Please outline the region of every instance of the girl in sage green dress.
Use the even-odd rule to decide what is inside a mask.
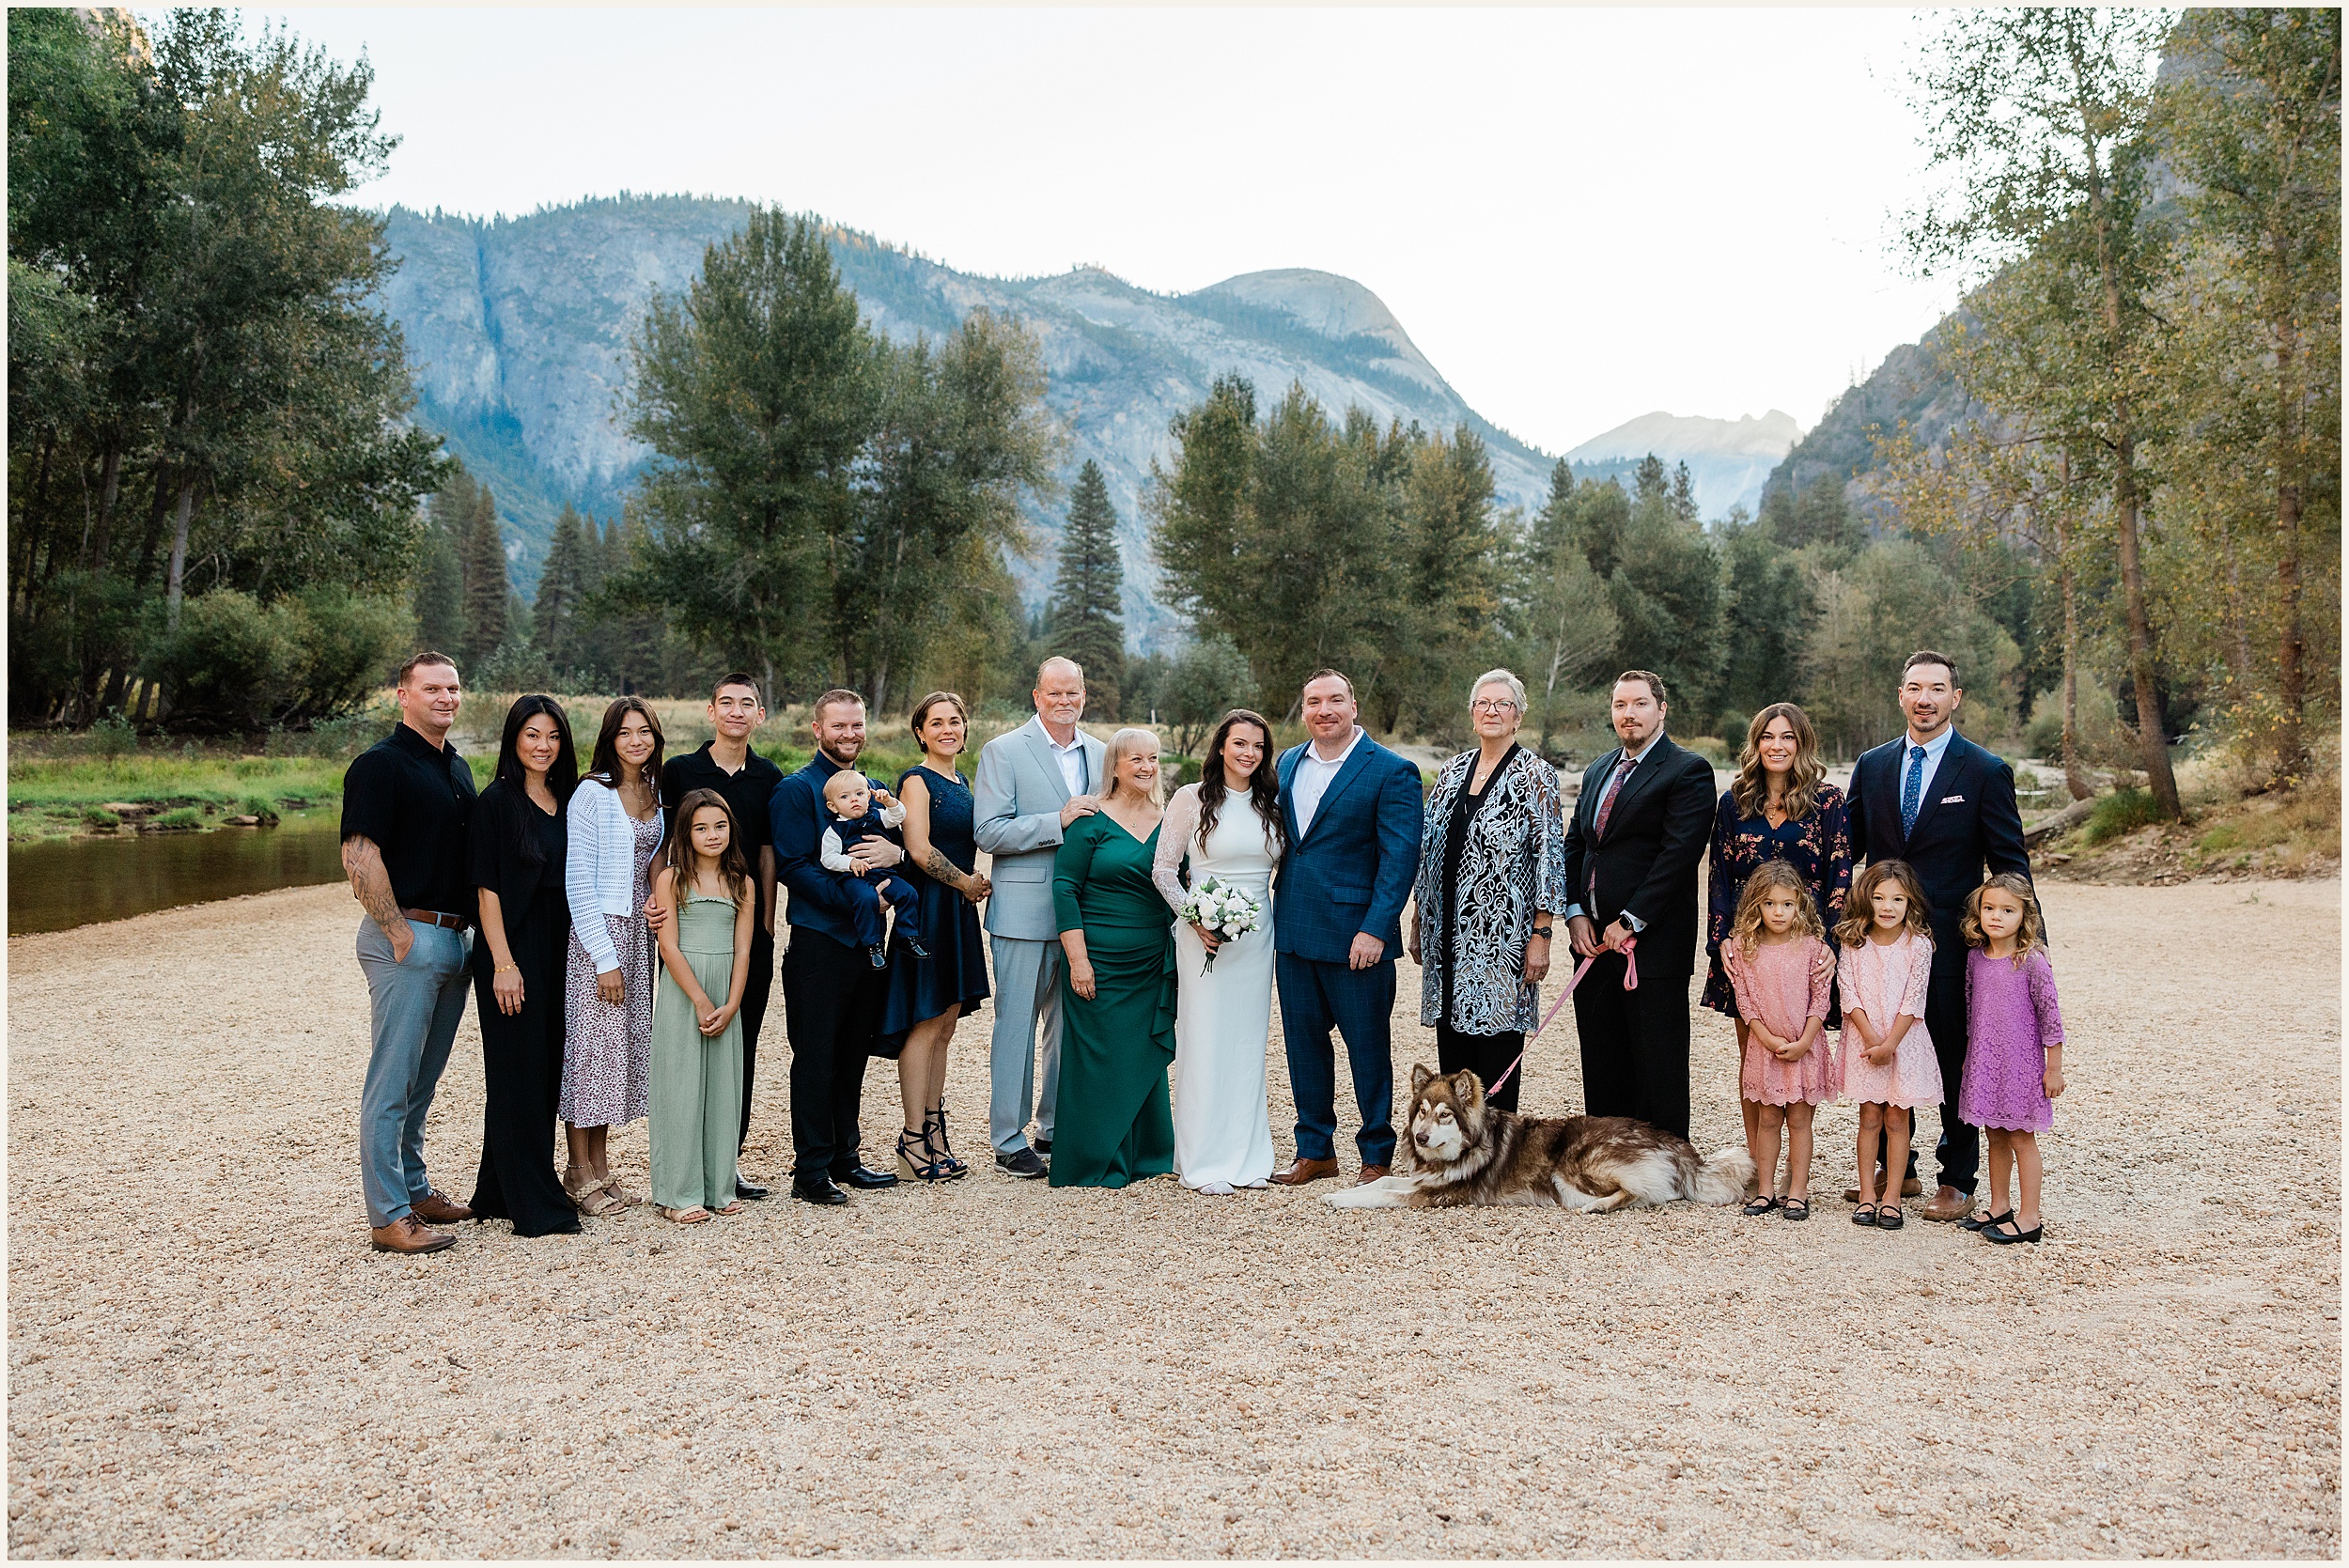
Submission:
[[[1066,963],[1063,978],[1061,1059],[1050,1185],[1119,1187],[1173,1170],[1174,1143],[1167,1072],[1175,1051],[1174,1023],[1176,985],[1171,913],[1152,879],[1160,814],[1159,744],[1151,731],[1128,727],[1112,737],[1104,762],[1111,784],[1098,811],[1072,822],[1055,856],[1054,906]]]
[[[715,790],[688,793],[677,808],[680,830],[670,841],[654,885],[654,897],[677,918],[661,923],[657,939],[663,969],[653,1009],[650,1054],[650,1159],[653,1198],[664,1217],[677,1223],[696,1223],[742,1211],[734,1183],[742,1078],[742,1030],[739,1015],[749,974],[749,951],[756,917],[755,897],[729,808]]]

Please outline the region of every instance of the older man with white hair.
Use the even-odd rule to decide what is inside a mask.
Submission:
[[[998,1168],[1026,1180],[1047,1176],[1059,1065],[1061,947],[1051,892],[1055,856],[1068,825],[1098,809],[1105,747],[1076,728],[1086,700],[1082,669],[1073,661],[1055,656],[1040,665],[1033,696],[1036,716],[1019,729],[988,743],[982,752],[973,784],[976,843],[991,859],[992,885],[984,924],[990,936],[998,1010],[992,1038],[989,1130]],[[1042,1083],[1037,1083],[1037,1025],[1042,1024]],[[1037,1131],[1032,1147],[1026,1130],[1032,1115]]]

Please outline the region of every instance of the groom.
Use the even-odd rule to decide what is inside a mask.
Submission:
[[[1387,1175],[1397,1138],[1392,1126],[1393,1086],[1390,1022],[1396,986],[1394,954],[1400,944],[1400,917],[1417,872],[1423,804],[1418,768],[1371,740],[1358,725],[1356,699],[1346,675],[1322,669],[1303,688],[1301,712],[1311,741],[1282,755],[1278,768],[1287,840],[1274,898],[1276,974],[1297,1120],[1295,1164],[1270,1178],[1281,1185],[1299,1185],[1336,1175],[1333,1026],[1345,1037],[1361,1126],[1356,1139],[1361,1166],[1357,1185]]]

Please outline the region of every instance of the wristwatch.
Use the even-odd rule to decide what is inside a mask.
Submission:
[[[1532,927],[1532,934],[1548,940],[1553,935],[1553,926]]]

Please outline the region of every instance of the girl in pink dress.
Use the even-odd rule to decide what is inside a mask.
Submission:
[[[2043,1234],[2040,1206],[2043,1168],[2036,1136],[2052,1126],[2052,1100],[2063,1091],[2062,1052],[2064,1037],[2051,966],[2042,941],[2034,891],[2020,875],[1996,875],[1970,895],[1959,928],[1968,947],[1968,1045],[1960,1090],[1960,1114],[1967,1123],[1984,1128],[1989,1143],[1989,1189],[1983,1208],[1962,1222],[1994,1243],[2037,1243]],[[2019,1202],[2004,1210],[2011,1171],[2019,1181]]]
[[[1834,968],[1814,897],[1796,869],[1781,860],[1765,862],[1749,876],[1720,953],[1741,1028],[1740,1094],[1749,1112],[1750,1143],[1762,1188],[1742,1212],[1754,1217],[1779,1208],[1789,1221],[1808,1219],[1813,1110],[1837,1094],[1834,1061],[1823,1038]],[[1787,1184],[1781,1194],[1775,1187],[1782,1134],[1786,1147]]]
[[[1942,1083],[1935,1048],[1923,1022],[1933,951],[1927,902],[1914,871],[1903,861],[1873,862],[1856,881],[1835,933],[1842,946],[1838,972],[1844,1019],[1837,1054],[1844,1098],[1860,1104],[1858,1150],[1859,1203],[1852,1217],[1855,1224],[1896,1231],[1906,1224],[1892,1185],[1906,1166],[1914,1108],[1941,1104]],[[1887,1139],[1888,1191],[1875,1190],[1878,1137]]]

